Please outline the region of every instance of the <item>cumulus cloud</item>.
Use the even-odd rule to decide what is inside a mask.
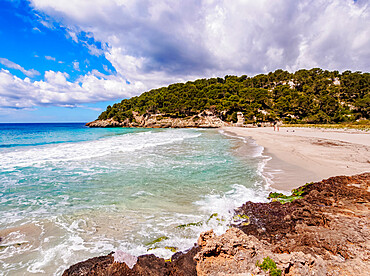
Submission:
[[[174,76],[185,78],[194,75],[200,76],[221,75],[228,73],[259,73],[280,68],[294,70],[302,68],[318,67],[343,70],[348,69],[368,71],[370,54],[369,4],[365,1],[337,0],[315,0],[311,1],[289,0],[268,1],[242,0],[229,1],[223,0],[191,0],[187,1],[153,0],[118,0],[102,1],[98,0],[70,1],[68,5],[61,1],[31,0],[34,7],[61,21],[65,25],[92,33],[95,39],[107,43],[109,47],[105,52],[107,59],[113,63],[119,73],[135,80],[135,73],[148,74],[159,71],[159,76],[167,75],[171,81]],[[128,64],[116,64],[126,60]]]
[[[98,100],[100,89],[107,89],[116,96],[138,94],[146,90],[175,82],[186,81],[200,77],[223,76],[227,74],[254,74],[267,72],[280,68],[293,71],[303,68],[319,67],[331,70],[352,70],[369,71],[370,63],[370,4],[364,0],[313,0],[309,1],[299,0],[232,0],[190,0],[184,1],[162,0],[90,0],[66,1],[30,0],[32,7],[41,14],[46,15],[51,29],[54,24],[61,24],[67,31],[67,35],[77,43],[85,44],[93,55],[103,55],[111,62],[115,70],[114,76],[99,79],[96,75],[80,76],[82,84],[68,82],[68,77],[54,72],[54,78],[45,79],[44,84],[52,91],[52,95],[58,95],[56,91],[60,88],[64,97],[79,103]],[[41,89],[41,82],[28,84],[44,96],[44,101],[53,102],[53,96],[46,97],[46,89]],[[101,42],[101,48],[80,38],[87,35],[93,42]],[[56,96],[55,103],[64,102]],[[127,81],[131,84],[126,86],[121,84]]]
[[[24,74],[29,77],[33,77],[41,74],[36,70],[32,69],[28,70],[25,69],[21,66],[5,58],[0,58],[0,63],[7,67],[8,68],[15,69],[20,71]]]
[[[63,72],[45,71],[44,80],[38,81],[32,81],[28,78],[22,79],[13,75],[7,70],[2,69],[0,72],[0,108],[29,108],[35,106],[46,106],[51,105],[69,107],[77,107],[83,103],[104,101],[133,96],[134,92],[142,88],[140,83],[133,85],[127,85],[124,79],[116,76],[107,76],[102,74],[98,76],[93,73],[81,76],[74,82],[68,81],[68,74]]]

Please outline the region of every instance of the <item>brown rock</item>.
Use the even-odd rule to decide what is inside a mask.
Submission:
[[[319,257],[314,257],[309,254],[305,254],[301,252],[296,252],[289,254],[283,254],[273,253],[270,249],[270,244],[265,241],[260,241],[254,236],[244,234],[241,230],[235,228],[231,228],[224,234],[220,236],[210,236],[206,235],[205,237],[209,237],[204,243],[200,251],[195,257],[197,261],[197,275],[203,276],[204,275],[269,275],[267,271],[264,271],[256,265],[257,262],[262,263],[264,258],[270,257],[276,264],[283,274],[288,275],[326,275],[326,269],[323,260]]]
[[[325,262],[325,266],[330,275],[336,275],[336,271],[340,271],[341,275],[365,275],[370,268],[370,233],[369,229],[370,223],[370,195],[369,191],[370,181],[370,173],[366,173],[350,177],[345,176],[333,177],[323,181],[307,185],[304,189],[304,198],[296,200],[290,203],[282,204],[277,202],[267,203],[254,203],[248,202],[235,211],[240,215],[248,215],[250,224],[242,226],[234,225],[245,233],[256,237],[261,240],[269,242],[273,253],[284,253],[301,252],[321,257]]]
[[[134,121],[130,122],[127,118],[124,122],[119,122],[112,119],[102,120],[96,120],[92,122],[87,123],[86,126],[93,127],[100,127],[104,128],[109,127],[132,127],[155,128],[217,128],[223,126],[230,125],[223,121],[216,115],[212,111],[206,110],[196,115],[183,118],[172,118],[163,114],[150,114],[148,113],[141,115],[137,112],[133,112]]]
[[[72,266],[63,273],[63,276],[83,276],[87,275],[102,276],[135,275],[144,276],[149,275],[158,276],[169,275],[188,276],[196,275],[196,263],[194,259],[195,254],[199,251],[199,247],[193,247],[192,249],[185,253],[180,252],[173,255],[170,261],[166,261],[162,258],[157,257],[153,254],[140,256],[137,262],[131,270],[125,263],[120,263],[114,262],[113,252],[106,256],[92,258],[86,261],[78,263]]]

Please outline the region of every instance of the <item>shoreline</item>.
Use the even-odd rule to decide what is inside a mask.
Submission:
[[[248,129],[249,128],[226,127],[221,129],[225,134],[243,139],[246,145],[251,144],[263,148],[261,156],[267,161],[262,174],[272,176],[271,189],[289,190],[300,187],[297,193],[283,205],[278,199],[265,203],[255,203],[248,201],[234,210],[235,214],[230,221],[231,228],[219,236],[212,230],[201,233],[197,243],[187,250],[175,253],[167,260],[148,253],[138,256],[134,256],[119,250],[104,256],[96,257],[74,264],[64,271],[63,276],[80,276],[82,271],[99,271],[99,275],[107,274],[128,275],[178,275],[210,275],[215,272],[222,274],[263,273],[259,263],[265,262],[267,255],[275,264],[277,275],[306,275],[309,270],[314,274],[325,275],[332,271],[352,275],[365,275],[369,268],[368,257],[368,246],[369,234],[363,226],[368,225],[369,187],[370,173],[355,173],[369,170],[370,148],[369,134],[356,131],[328,131],[320,129],[312,129],[282,128],[278,133],[267,127]],[[249,155],[249,147],[236,148],[239,155]],[[331,174],[343,175],[355,172],[353,176],[331,176]],[[314,178],[323,177],[318,181]]]
[[[369,257],[369,243],[370,234],[365,225],[369,225],[370,173],[351,176],[336,176],[300,187],[294,199],[282,204],[278,201],[273,201],[266,203],[254,203],[249,201],[235,210],[236,214],[230,222],[231,227],[223,234],[218,236],[212,229],[202,233],[193,247],[187,250],[173,254],[170,259],[165,260],[152,254],[147,254],[136,257],[119,250],[104,256],[96,257],[74,264],[64,271],[63,276],[77,276],[91,274],[102,275],[207,275],[283,275],[366,275],[370,268]]]
[[[370,171],[370,133],[357,130],[317,129],[289,127],[280,128],[280,132],[274,131],[272,127],[253,128],[233,127],[221,127],[222,130],[236,136],[252,139],[259,145],[263,147],[263,156],[271,157],[267,162],[264,168],[264,176],[269,180],[271,180],[270,187],[277,190],[284,191],[289,191],[310,182],[320,181],[320,180],[339,175],[353,175]]]

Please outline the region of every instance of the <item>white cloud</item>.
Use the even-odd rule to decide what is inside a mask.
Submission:
[[[51,56],[45,56],[45,59],[53,61],[56,61],[56,58]]]
[[[38,32],[41,33],[41,30],[39,28],[35,27],[32,29],[34,32]]]
[[[54,57],[50,56],[45,56],[45,58],[46,60],[55,61],[59,63],[59,64],[63,64],[65,62],[61,61],[56,61],[58,60]],[[35,55],[35,57],[39,57],[37,56]]]
[[[134,72],[141,75],[157,73],[171,81],[175,77],[185,79],[194,75],[199,76],[222,75],[230,73],[242,74],[247,73],[259,73],[265,70],[274,70],[278,68],[296,70],[302,67],[308,68],[315,66],[331,69],[349,69],[368,71],[370,55],[369,5],[364,1],[355,3],[351,0],[315,0],[311,1],[289,0],[266,1],[242,0],[227,1],[223,0],[191,0],[187,1],[153,0],[89,0],[65,1],[32,0],[33,6],[37,9],[62,22],[68,27],[81,30],[93,34],[95,40],[107,43],[108,48],[104,50],[106,58],[113,63],[126,60],[127,64],[115,65],[117,72],[134,80]],[[140,68],[132,64],[141,64]]]
[[[113,74],[113,72],[109,69],[107,65],[103,65],[103,69],[107,72],[111,74]]]
[[[76,32],[71,30],[68,30],[67,33],[70,38],[75,42],[78,43],[78,38]]]
[[[111,63],[116,71],[114,76],[102,77],[95,73],[79,77],[79,82],[69,82],[68,77],[59,72],[47,73],[48,77],[44,82],[34,82],[12,78],[15,83],[40,94],[40,102],[30,96],[30,102],[37,103],[73,104],[138,94],[146,90],[175,82],[191,80],[200,77],[223,76],[227,74],[254,74],[272,71],[279,68],[294,71],[303,68],[319,67],[331,70],[350,70],[370,71],[370,5],[368,1],[339,0],[276,0],[272,1],[264,0],[191,0],[183,1],[161,0],[62,0],[55,1],[43,0],[31,0],[31,4],[35,10],[47,16],[44,25],[53,28],[53,24],[60,24],[67,29],[68,35],[77,43],[85,44],[93,55],[104,55]],[[79,39],[80,32],[103,44],[102,49]],[[127,79],[131,84],[125,85]]]
[[[80,71],[79,64],[79,62],[75,61],[74,60],[73,65],[74,70]]]
[[[24,74],[29,77],[33,77],[41,74],[36,70],[32,69],[28,70],[25,69],[21,66],[5,58],[0,58],[0,63],[9,68],[18,70],[22,72]]]
[[[102,49],[98,49],[95,45],[91,44],[86,44],[86,46],[89,50],[89,53],[92,55],[96,56],[100,56],[104,54],[104,51]]]
[[[143,85],[139,83],[127,85],[125,80],[117,76],[95,75],[93,72],[82,76],[74,82],[68,81],[68,73],[49,71],[45,72],[45,80],[37,81],[32,81],[28,78],[22,79],[13,75],[7,70],[2,69],[0,72],[0,108],[29,108],[35,106],[43,106],[48,105],[76,107],[83,103],[104,101],[133,96],[138,90],[143,89]]]

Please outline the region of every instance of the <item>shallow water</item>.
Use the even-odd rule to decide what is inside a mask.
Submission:
[[[187,129],[89,129],[79,124],[0,125],[0,238],[0,275],[27,275],[32,274],[59,275],[70,265],[93,256],[101,255],[120,249],[135,255],[150,253],[167,258],[173,254],[167,247],[175,247],[182,251],[192,246],[200,232],[213,228],[218,233],[225,231],[233,209],[248,200],[264,202],[267,194],[266,182],[261,173],[266,158],[261,156],[261,148],[248,141],[226,135],[217,130]],[[162,236],[168,238],[154,244],[148,243]],[[198,223],[187,227],[177,227],[188,223]]]

